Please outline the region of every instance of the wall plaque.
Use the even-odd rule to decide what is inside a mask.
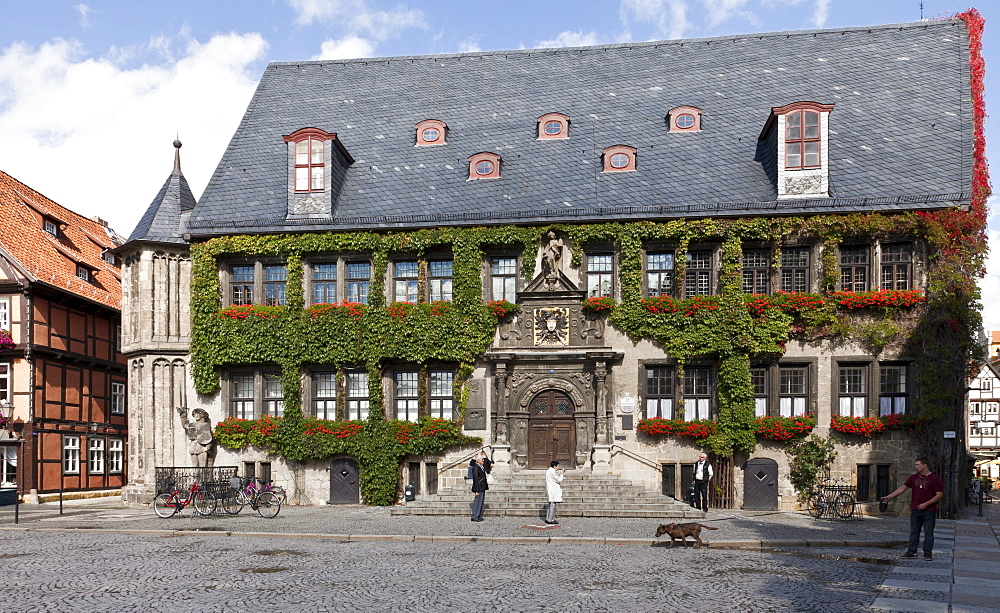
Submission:
[[[486,410],[481,408],[479,409],[470,409],[472,408],[466,410],[465,421],[465,428],[469,430],[485,430],[487,426],[486,415]]]

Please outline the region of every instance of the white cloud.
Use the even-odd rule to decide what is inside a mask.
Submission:
[[[217,35],[207,42],[189,41],[177,60],[126,68],[119,65],[120,51],[99,58],[86,55],[77,41],[57,39],[35,48],[19,43],[0,49],[0,143],[0,168],[80,215],[105,217],[120,234],[128,235],[169,174],[173,157],[172,141],[178,132],[184,144],[181,161],[196,197],[201,193],[245,110],[258,80],[255,64],[262,59],[268,46],[259,34]],[[145,54],[132,50],[123,55],[162,55],[163,40],[152,41]]]
[[[472,53],[482,51],[478,44],[478,37],[470,37],[464,41],[459,44],[458,51],[461,53]]]
[[[371,8],[366,0],[286,0],[297,14],[296,21],[299,25],[309,25],[315,21],[324,24],[334,25],[350,34],[362,34],[380,41],[399,35],[403,30],[414,27],[427,29],[427,24],[421,11],[398,5],[391,11],[384,11]]]
[[[371,57],[375,55],[375,45],[367,40],[354,35],[350,35],[338,40],[327,40],[322,43],[320,53],[312,57],[313,60],[329,60]]]
[[[80,26],[85,29],[89,27],[90,24],[89,19],[89,15],[93,10],[87,5],[83,3],[79,3],[74,5],[74,9],[80,14]]]
[[[710,28],[713,28],[728,20],[736,18],[752,23],[756,23],[756,19],[752,13],[743,9],[749,0],[702,0],[708,20]]]
[[[620,7],[620,19],[627,27],[630,21],[641,22],[649,22],[655,24],[657,37],[675,39],[683,37],[690,25],[687,19],[687,4],[682,0],[622,0]]]
[[[814,10],[812,17],[812,24],[817,28],[821,28],[825,26],[829,13],[830,6],[832,0],[816,0]]]
[[[563,31],[553,40],[540,41],[537,47],[576,47],[596,45],[599,41],[596,33],[592,31],[587,33],[579,32]]]

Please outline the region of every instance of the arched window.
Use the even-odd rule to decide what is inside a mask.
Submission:
[[[561,113],[552,112],[541,116],[537,120],[537,137],[540,140],[557,139],[565,139],[569,137],[569,117]]]
[[[783,139],[784,153],[784,170],[796,170],[817,169],[823,167],[824,129],[823,122],[834,106],[808,101],[800,101],[785,106],[772,109],[772,116],[779,120],[779,126],[783,126],[783,133],[779,131],[779,138]]]
[[[323,191],[325,187],[325,169],[327,164],[329,144],[336,136],[315,128],[305,128],[283,137],[285,141],[293,144],[294,191],[299,192]]]
[[[432,119],[427,119],[416,124],[415,144],[418,146],[441,145],[445,144],[447,126],[444,122]]]
[[[500,173],[501,157],[497,154],[490,152],[480,152],[469,157],[469,180],[493,178],[500,178]]]
[[[636,149],[626,145],[614,145],[604,149],[602,153],[603,165],[603,172],[609,172],[636,171]]]

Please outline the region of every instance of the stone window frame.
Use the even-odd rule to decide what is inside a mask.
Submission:
[[[912,404],[911,400],[913,379],[911,375],[912,368],[910,361],[891,361],[887,360],[878,362],[879,379],[878,400],[878,416],[893,414],[906,414],[911,410]],[[885,371],[889,368],[902,368],[902,391],[886,391]],[[883,399],[889,400],[889,405],[887,413],[883,409]],[[902,404],[902,410],[897,410],[897,404]]]
[[[536,125],[536,134],[537,140],[563,140],[569,138],[569,132],[570,120],[569,116],[558,112],[549,112],[537,118]],[[546,130],[548,123],[560,123],[560,132],[553,134],[548,134]]]
[[[441,120],[433,119],[426,119],[419,122],[415,125],[415,146],[419,147],[430,146],[438,146],[447,144],[447,124]],[[424,137],[424,132],[430,129],[437,129],[439,133],[438,139],[429,140]]]
[[[700,132],[702,128],[701,124],[702,112],[698,107],[682,105],[674,108],[669,111],[666,117],[668,128],[668,132],[673,133]],[[677,119],[684,115],[689,115],[693,117],[694,121],[693,125],[688,127],[682,127],[677,123]]]
[[[774,287],[783,292],[808,292],[812,291],[813,272],[812,267],[815,260],[813,246],[804,244],[786,244],[781,246],[781,253],[777,273],[777,281]],[[805,264],[786,260],[785,253],[794,250],[805,250]],[[796,289],[797,285],[795,275],[800,271],[804,273],[804,282],[801,289]],[[790,283],[786,285],[786,272],[790,274]]]
[[[773,417],[782,416],[786,417],[803,414],[817,414],[818,391],[817,369],[818,361],[817,357],[791,356],[768,362],[755,362],[751,364],[751,370],[758,369],[765,369],[765,389],[762,395],[755,392],[755,398],[766,398],[766,416]],[[805,368],[805,400],[803,413],[795,414],[794,409],[786,415],[782,410],[781,405],[782,398],[800,398],[800,394],[787,393],[783,391],[782,373],[786,369]],[[756,417],[760,417],[759,412],[755,410]]]
[[[640,391],[639,398],[643,418],[650,418],[650,401],[656,401],[655,414],[651,417],[662,417],[668,419],[674,418],[678,401],[678,389],[676,373],[676,364],[653,361],[648,362],[640,361],[639,376],[639,382],[638,387]],[[668,393],[650,394],[650,369],[663,369],[669,374]],[[669,401],[669,415],[665,415],[663,403]]]
[[[485,284],[484,293],[487,301],[507,299],[515,304],[517,293],[524,287],[521,272],[521,259],[524,254],[506,250],[488,250],[483,254],[484,280]],[[508,299],[506,295],[496,295],[494,284],[494,278],[513,279],[514,286],[512,294]],[[494,260],[502,260],[514,259],[513,274],[494,274]]]
[[[421,272],[420,259],[415,258],[394,258],[387,268],[387,272],[391,277],[389,287],[391,302],[400,302],[417,303],[421,301]],[[404,264],[412,264],[412,270],[403,270],[399,267]],[[402,298],[400,294],[400,283],[404,284]],[[412,272],[412,276],[406,274]]]
[[[675,296],[678,288],[677,271],[677,251],[675,246],[670,246],[654,244],[644,245],[643,254],[643,295],[647,298],[661,296]],[[663,275],[667,275],[670,281],[669,288],[666,292],[659,291],[654,294],[650,282],[650,275],[658,275],[662,282]],[[670,268],[660,268],[650,269],[650,256],[661,256],[670,256],[671,264]]]
[[[637,148],[622,144],[616,145],[612,145],[603,149],[601,158],[602,160],[603,172],[607,173],[620,172],[633,172],[637,171]],[[619,167],[612,166],[612,158],[617,155],[625,155],[629,159],[626,165]]]
[[[426,303],[438,301],[451,301],[454,296],[454,255],[447,251],[438,251],[423,254],[418,256],[406,253],[400,253],[391,255],[386,271],[386,298],[389,303],[397,302]],[[417,276],[405,278],[416,282],[415,300],[399,300],[396,286],[396,282],[404,277],[397,277],[396,264],[402,262],[415,262],[417,266],[416,270]],[[446,262],[450,263],[451,275],[447,276],[437,275],[432,275],[433,263]],[[435,280],[442,281],[441,297],[435,297]],[[451,290],[446,294],[443,288],[445,280],[451,280]]]
[[[280,367],[276,365],[259,365],[255,368],[243,368],[239,367],[227,369],[223,375],[222,396],[222,403],[227,417],[247,419],[258,419],[268,414],[266,408],[268,401],[280,400],[283,409],[284,393],[280,399],[266,396],[265,377],[278,379],[280,387],[281,375]],[[245,377],[248,375],[252,376],[251,391],[251,396],[235,396],[234,391],[235,376]],[[242,410],[242,415],[235,411],[233,403],[238,400],[245,404],[249,399],[251,414],[247,415],[246,409]],[[280,417],[283,411],[278,411]],[[274,416],[274,412],[269,414]]]
[[[582,262],[584,267],[582,272],[584,280],[584,288],[588,297],[598,297],[609,296],[613,298],[617,297],[618,281],[617,277],[619,266],[617,250],[608,245],[591,245],[584,248],[584,253]],[[611,285],[610,292],[591,295],[590,289],[590,277],[596,273],[599,280],[605,273],[609,276]],[[610,271],[597,271],[591,272],[590,265],[590,258],[596,256],[610,256],[611,267]]]
[[[679,418],[685,421],[692,421],[696,419],[712,419],[716,417],[717,403],[717,392],[718,374],[716,365],[704,360],[696,360],[685,364],[683,381],[676,382],[680,390],[683,414]],[[695,371],[707,371],[707,380],[704,382],[706,386],[704,393],[688,392],[688,385],[689,381]],[[704,414],[696,408],[694,416],[689,413],[689,403],[691,401],[706,400],[707,408]]]
[[[390,413],[391,418],[403,421],[415,421],[424,414],[421,399],[421,388],[425,386],[423,382],[425,370],[416,364],[402,364],[387,370],[389,385],[387,389],[392,402]],[[404,396],[400,394],[400,375],[413,375],[413,394]],[[401,402],[407,403],[401,415]]]
[[[744,293],[755,294],[770,294],[773,288],[772,275],[773,252],[770,247],[757,245],[746,245],[742,247],[741,266],[741,288]],[[757,256],[761,252],[765,253],[762,266],[759,260],[751,262],[752,266],[747,266],[748,252],[752,252]],[[748,292],[747,275],[749,271],[752,275],[749,286],[752,290]],[[760,287],[761,281],[763,285],[763,291],[757,291]]]
[[[837,259],[840,276],[838,283],[839,291],[867,292],[871,287],[872,267],[874,246],[870,243],[845,243],[837,246]],[[864,250],[865,262],[852,261],[845,262],[845,249],[857,250],[858,255]],[[845,285],[845,274],[849,274],[851,279],[850,283]],[[859,281],[859,273],[864,273],[864,279]]]
[[[367,279],[369,291],[374,269],[374,264],[369,256],[357,254],[344,255],[340,254],[325,254],[306,258],[303,262],[303,268],[304,296],[306,300],[306,305],[340,303],[348,300],[349,294],[349,283],[361,281],[362,278],[348,279],[348,265],[363,262],[369,265],[369,275]],[[335,302],[316,302],[314,284],[316,280],[314,265],[329,265],[334,264],[336,268],[336,278],[332,280],[324,279],[318,280],[325,283],[332,281],[335,285]],[[370,299],[370,293],[366,293],[367,300],[360,303],[367,304]]]
[[[489,151],[484,151],[470,155],[468,158],[468,181],[474,180],[493,179],[501,177],[501,167],[502,159],[500,155]],[[492,164],[492,169],[486,173],[479,173],[478,164],[488,162]]]
[[[913,241],[883,241],[878,244],[879,288],[885,290],[908,290],[913,288],[915,283],[914,274],[915,245]],[[908,249],[904,259],[887,259],[891,254],[891,248],[897,248],[904,246]],[[891,276],[887,284],[886,272]],[[902,273],[902,282],[899,274]]]
[[[270,306],[282,306],[287,303],[287,261],[275,258],[265,258],[253,260],[244,258],[225,259],[220,266],[220,281],[225,293],[225,305],[267,305],[265,298],[267,284],[275,285],[279,282],[265,280],[265,268],[281,266],[285,268],[285,280],[279,283],[285,286],[284,301]],[[234,281],[233,268],[244,268],[253,266],[253,281]],[[250,285],[252,296],[249,301],[236,302],[234,288],[238,284],[244,286]]]
[[[716,286],[718,267],[718,248],[714,245],[702,245],[687,249],[684,255],[686,261],[684,274],[683,285],[677,288],[680,297],[687,298],[698,296],[716,295],[719,291]],[[691,266],[692,254],[703,254],[708,252],[709,256],[707,268]],[[700,283],[701,274],[695,274],[695,271],[702,272],[707,271],[708,287],[708,293],[701,293],[697,287]],[[693,292],[689,292],[688,288],[694,281],[695,286]]]
[[[371,407],[369,393],[371,384],[369,380],[370,374],[365,368],[353,367],[344,369],[343,388],[343,416],[345,420],[364,420],[368,419],[373,407]],[[364,377],[364,389],[362,394],[360,389],[355,390],[352,382],[356,376],[359,383]]]
[[[340,412],[342,405],[342,377],[339,369],[318,366],[308,371],[308,376],[304,378],[304,384],[306,388],[302,396],[309,399],[309,410],[311,415],[317,419],[330,420],[337,420],[343,418]],[[333,375],[333,395],[318,396],[317,391],[319,386],[315,383],[317,375]],[[324,403],[322,416],[317,409],[317,401]],[[331,408],[328,404],[332,402],[332,418],[330,414]]]

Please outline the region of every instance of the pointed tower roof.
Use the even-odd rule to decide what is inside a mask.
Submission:
[[[192,210],[196,206],[196,201],[181,170],[179,151],[182,145],[178,139],[173,142],[175,149],[175,156],[173,170],[133,231],[126,244],[136,241],[147,241],[177,243],[183,243],[180,228],[182,213]]]

